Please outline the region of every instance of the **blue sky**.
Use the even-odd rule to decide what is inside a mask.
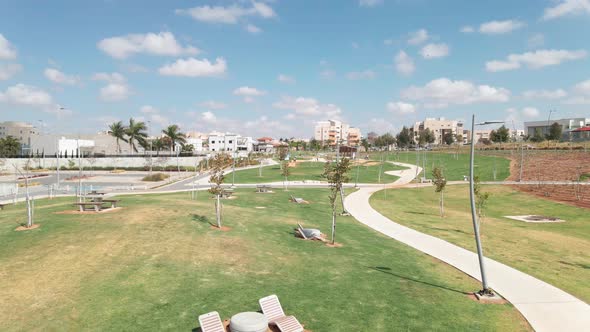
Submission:
[[[366,131],[395,131],[425,117],[468,119],[473,112],[481,119],[503,119],[519,128],[528,119],[546,119],[551,108],[558,111],[551,117],[590,116],[590,45],[586,36],[590,31],[590,0],[466,1],[406,0],[306,0],[159,1],[115,0],[95,1],[61,0],[50,1],[6,0],[0,11],[0,120],[23,120],[43,124],[48,132],[87,133],[105,129],[108,123],[133,117],[149,122],[153,133],[174,122],[185,130],[238,132],[245,135],[283,137],[311,137],[315,120],[339,118]]]

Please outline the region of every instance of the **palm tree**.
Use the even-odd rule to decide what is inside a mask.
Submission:
[[[117,151],[120,155],[121,151],[120,141],[128,142],[126,138],[125,137],[126,133],[126,129],[124,125],[123,125],[121,121],[118,122],[114,123],[109,126],[109,134],[115,138],[116,140],[117,147]]]
[[[128,141],[130,145],[130,149],[136,152],[138,151],[135,142],[136,140],[139,144],[143,145],[145,141],[148,136],[146,132],[147,128],[144,122],[137,122],[132,118],[129,119],[129,125],[126,130],[126,134],[128,137]]]
[[[170,141],[170,149],[171,153],[174,149],[175,142],[176,143],[186,143],[186,135],[183,133],[179,131],[179,126],[177,125],[171,125],[166,128],[167,129],[162,130],[162,132]]]
[[[161,138],[157,138],[152,141],[152,149],[153,149],[157,152],[157,156],[158,156],[160,151],[164,148],[165,144],[164,140]]]

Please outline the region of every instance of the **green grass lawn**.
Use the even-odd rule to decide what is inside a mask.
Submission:
[[[590,303],[590,289],[587,284],[590,279],[590,222],[588,218],[588,210],[546,200],[519,192],[510,187],[502,186],[484,186],[483,190],[491,193],[485,212],[486,216],[481,226],[482,240],[485,255],[536,277],[560,288],[585,301]],[[439,212],[439,195],[435,193],[433,187],[416,189],[388,190],[386,199],[383,191],[374,194],[371,199],[372,206],[391,219],[422,232],[441,238],[475,252],[475,245],[469,205],[468,186],[460,186],[448,186],[445,195],[445,204],[446,216],[441,218]],[[566,223],[527,223],[504,218],[507,215],[530,215],[528,214],[542,215],[562,218]]]
[[[388,183],[393,182],[399,178],[393,175],[385,174],[385,172],[406,169],[403,167],[397,166],[390,163],[384,163],[382,169],[376,162],[372,162],[368,165],[362,165],[358,167],[358,183],[379,183],[379,173],[381,169],[381,183]],[[262,176],[259,176],[259,168],[237,171],[235,175],[235,183],[251,183],[278,182],[285,181],[279,164],[271,166],[262,167]],[[319,181],[327,181],[320,175],[323,173],[325,163],[319,162],[300,162],[295,166],[291,166],[289,180],[292,181],[312,180]],[[349,172],[350,183],[354,183],[357,175],[357,167],[354,163]],[[225,180],[226,183],[231,183],[232,179],[232,174],[227,174]]]
[[[328,190],[315,189],[282,191],[272,194],[254,194],[252,189],[236,190],[236,199],[224,201],[224,222],[231,230],[224,232],[211,228],[210,223],[214,221],[213,201],[207,193],[200,192],[197,201],[191,201],[186,193],[161,195],[122,196],[122,209],[108,213],[84,215],[60,214],[72,210],[71,199],[38,200],[36,214],[40,229],[15,233],[16,222],[25,216],[23,205],[6,207],[0,214],[0,305],[0,331],[51,331],[84,330],[117,331],[189,331],[198,327],[197,316],[216,309],[224,319],[238,312],[258,310],[258,298],[274,293],[278,295],[287,313],[294,315],[312,331],[530,331],[529,327],[512,305],[482,305],[468,298],[465,293],[479,289],[476,281],[443,263],[377,233],[348,217],[338,217],[338,241],[344,245],[340,248],[330,248],[320,243],[296,239],[291,231],[297,222],[329,232]],[[299,205],[287,202],[291,194],[310,201],[310,205]]]
[[[452,181],[456,181],[463,180],[463,175],[469,175],[469,161],[470,157],[468,153],[458,153],[460,154],[425,151],[412,151],[410,152],[388,153],[383,156],[386,160],[412,164],[426,167],[427,178],[432,178],[432,171],[433,167],[442,167],[447,180]],[[510,174],[510,160],[499,156],[486,156],[476,151],[474,166],[475,175],[479,175],[482,181],[494,181],[494,168],[496,171],[496,180],[500,181],[506,179]],[[371,157],[377,161],[381,156],[374,153]]]

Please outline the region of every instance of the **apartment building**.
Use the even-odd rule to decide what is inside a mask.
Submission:
[[[0,138],[11,136],[18,140],[21,144],[23,152],[31,148],[31,137],[37,134],[37,130],[32,124],[23,122],[5,121],[7,122],[0,122]]]
[[[350,125],[337,120],[329,120],[316,122],[314,133],[314,138],[322,143],[334,146],[339,142],[345,145],[358,145],[361,138],[361,133],[360,128],[350,127]]]
[[[444,140],[443,139],[445,134],[450,133],[455,136],[458,134],[463,134],[463,123],[459,121],[455,120],[447,120],[444,118],[427,118],[423,121],[415,123],[412,129],[413,135],[415,142],[418,142],[420,133],[422,131],[428,129],[433,132],[435,139],[433,144],[438,145],[443,144]]]

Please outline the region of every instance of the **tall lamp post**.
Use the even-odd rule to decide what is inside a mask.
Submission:
[[[483,254],[480,237],[478,220],[477,219],[475,202],[474,183],[474,150],[475,144],[474,139],[475,135],[474,134],[475,126],[504,123],[503,121],[488,121],[475,124],[475,116],[473,113],[472,118],[471,138],[470,157],[470,200],[472,219],[475,236],[478,257],[480,268],[482,285],[483,289],[478,292],[479,296],[486,297],[493,297],[494,295],[493,291],[488,287],[484,263]]]

